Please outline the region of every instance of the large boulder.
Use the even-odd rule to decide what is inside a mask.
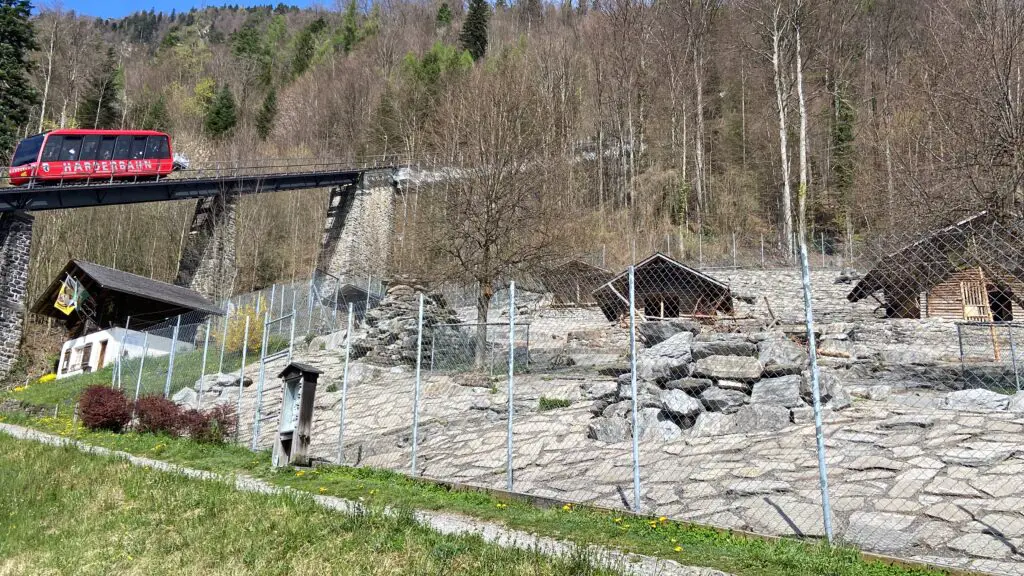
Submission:
[[[761,362],[756,357],[742,356],[711,356],[697,361],[693,372],[693,376],[708,378],[715,380],[731,380],[745,382],[757,381],[761,376],[764,368]]]
[[[653,440],[660,441],[671,440],[679,438],[682,432],[680,427],[668,416],[660,410],[653,408],[643,408],[638,414],[637,422],[638,426],[638,435],[640,440]]]
[[[669,320],[667,321],[652,321],[640,323],[637,327],[637,334],[640,341],[649,348],[654,346],[682,332],[687,332],[693,335],[699,334],[701,330],[700,324],[691,320]]]
[[[590,381],[584,382],[581,386],[581,391],[586,398],[595,400],[615,398],[618,391],[618,386],[616,381],[600,380],[598,381]]]
[[[732,414],[714,413],[708,412],[700,414],[695,424],[690,430],[691,436],[711,436],[727,434],[748,434],[773,431],[781,429],[790,424],[790,411],[784,407],[775,405],[760,404],[743,406],[739,411]]]
[[[665,389],[674,390],[679,390],[693,394],[697,394],[711,387],[713,384],[712,380],[701,378],[682,378],[668,381],[663,384]]]
[[[713,356],[743,356],[758,357],[758,348],[756,344],[743,340],[724,340],[719,341],[693,342],[691,349],[692,360],[696,361]]]
[[[1006,409],[1011,412],[1020,413],[1024,413],[1024,392],[1018,392],[1009,398],[1008,404]]]
[[[799,373],[807,365],[808,357],[805,348],[797,344],[781,333],[774,337],[766,339],[758,343],[758,357],[765,366],[765,372],[771,375],[779,376],[788,374]]]
[[[643,350],[638,354],[637,367],[637,374],[640,379],[653,382],[661,382],[691,375],[689,365],[691,361],[691,343],[693,339],[693,334],[689,332],[681,332],[648,349]]]
[[[838,375],[832,370],[819,369],[819,391],[823,402],[827,400],[842,388],[842,382]],[[800,385],[800,393],[808,403],[811,403],[813,382],[809,371],[803,371]]]
[[[208,374],[196,381],[194,388],[197,391],[202,391],[203,393],[218,392],[226,388],[238,388],[239,384],[239,372],[232,373],[218,373]],[[245,377],[243,383],[243,387],[247,387],[251,386],[253,382],[250,377]]]
[[[750,400],[751,404],[767,404],[778,405],[791,408],[805,405],[800,392],[802,378],[799,376],[786,376],[776,378],[764,379],[754,383]]]
[[[1006,409],[1010,400],[1010,396],[983,389],[970,389],[948,393],[941,404],[944,409],[968,411],[1000,411]]]
[[[178,405],[193,408],[197,406],[198,394],[193,388],[183,388],[171,396],[172,401]]]
[[[706,390],[701,394],[700,399],[707,411],[729,413],[735,412],[748,402],[748,396],[742,392],[732,390],[728,390],[716,387],[713,387]]]
[[[700,413],[704,411],[704,406],[700,401],[680,390],[662,390],[660,396],[662,409],[677,422],[686,421],[692,419]]]
[[[630,425],[626,419],[614,418],[597,418],[592,420],[588,425],[587,436],[592,439],[602,442],[611,443],[624,441],[630,437]]]

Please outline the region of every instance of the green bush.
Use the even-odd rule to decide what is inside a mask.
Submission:
[[[542,396],[539,400],[538,409],[539,412],[543,412],[571,406],[571,401],[566,399],[554,398],[550,398]]]

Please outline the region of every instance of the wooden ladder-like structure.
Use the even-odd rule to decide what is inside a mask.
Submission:
[[[993,322],[993,317],[983,270],[979,267],[977,279],[960,281],[960,286],[963,305],[963,320],[970,322],[986,322],[989,326],[995,361],[1000,361],[1000,350]]]

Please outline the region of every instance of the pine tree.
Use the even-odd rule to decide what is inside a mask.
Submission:
[[[358,10],[355,0],[350,0],[347,6],[343,19],[341,38],[341,44],[345,53],[349,53],[353,49],[357,42],[359,29],[358,24]]]
[[[115,53],[113,48],[108,48],[105,62],[91,80],[86,88],[83,100],[79,106],[77,119],[79,126],[84,128],[101,129],[111,129],[120,127],[121,121],[120,82],[120,71]]]
[[[229,88],[226,84],[221,89],[208,108],[204,122],[204,128],[212,138],[218,139],[229,133],[235,126],[237,122],[237,113],[235,100]]]
[[[0,0],[0,63],[0,150],[0,157],[5,161],[10,159],[10,154],[18,140],[18,129],[28,122],[31,107],[38,101],[38,94],[29,83],[28,74],[32,68],[32,63],[29,57],[31,52],[37,49],[32,25],[30,21],[31,6],[27,0]]]
[[[490,10],[487,0],[470,0],[468,13],[459,37],[462,47],[470,53],[474,60],[478,60],[483,57],[486,52],[488,39],[487,35]]]
[[[275,89],[271,88],[264,100],[260,110],[257,115],[255,121],[255,125],[257,134],[261,140],[266,140],[273,131],[274,124],[278,110],[277,105],[276,93]]]
[[[172,126],[170,114],[167,108],[166,102],[166,98],[161,94],[150,104],[146,113],[141,127],[144,129],[153,130],[164,132],[169,132]]]
[[[296,39],[295,54],[292,63],[292,73],[294,77],[298,77],[306,71],[312,62],[316,46],[316,36],[326,27],[326,23],[323,18],[319,18],[301,31]]]
[[[450,8],[447,2],[443,2],[438,10],[436,17],[436,22],[438,27],[441,28],[447,27],[451,23],[453,16]]]

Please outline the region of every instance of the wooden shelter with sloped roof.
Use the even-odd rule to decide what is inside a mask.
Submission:
[[[593,295],[593,291],[613,278],[614,274],[604,269],[579,260],[571,260],[540,274],[540,278],[547,292],[552,295],[552,304],[562,306],[596,306],[597,302]]]
[[[733,295],[729,287],[716,279],[658,252],[634,265],[634,302],[637,309],[648,319],[684,317],[711,319],[720,314],[734,314]],[[607,319],[614,321],[629,314],[629,275],[628,269],[593,291],[593,296]]]
[[[854,303],[872,296],[878,299],[888,318],[916,318],[931,317],[978,321],[1010,321],[1024,313],[1024,222],[997,217],[989,212],[983,212],[929,234],[914,243],[884,257],[860,280],[846,298]]]
[[[134,330],[141,330],[181,314],[195,312],[197,323],[203,316],[224,314],[222,310],[197,292],[189,289],[81,260],[72,260],[64,267],[38,299],[32,308],[32,312],[57,319],[64,323],[73,338],[82,335],[94,328],[102,330],[113,327],[124,327],[130,316],[130,327]],[[65,314],[56,308],[55,304],[65,281],[69,277],[85,290],[86,296],[70,314]]]

